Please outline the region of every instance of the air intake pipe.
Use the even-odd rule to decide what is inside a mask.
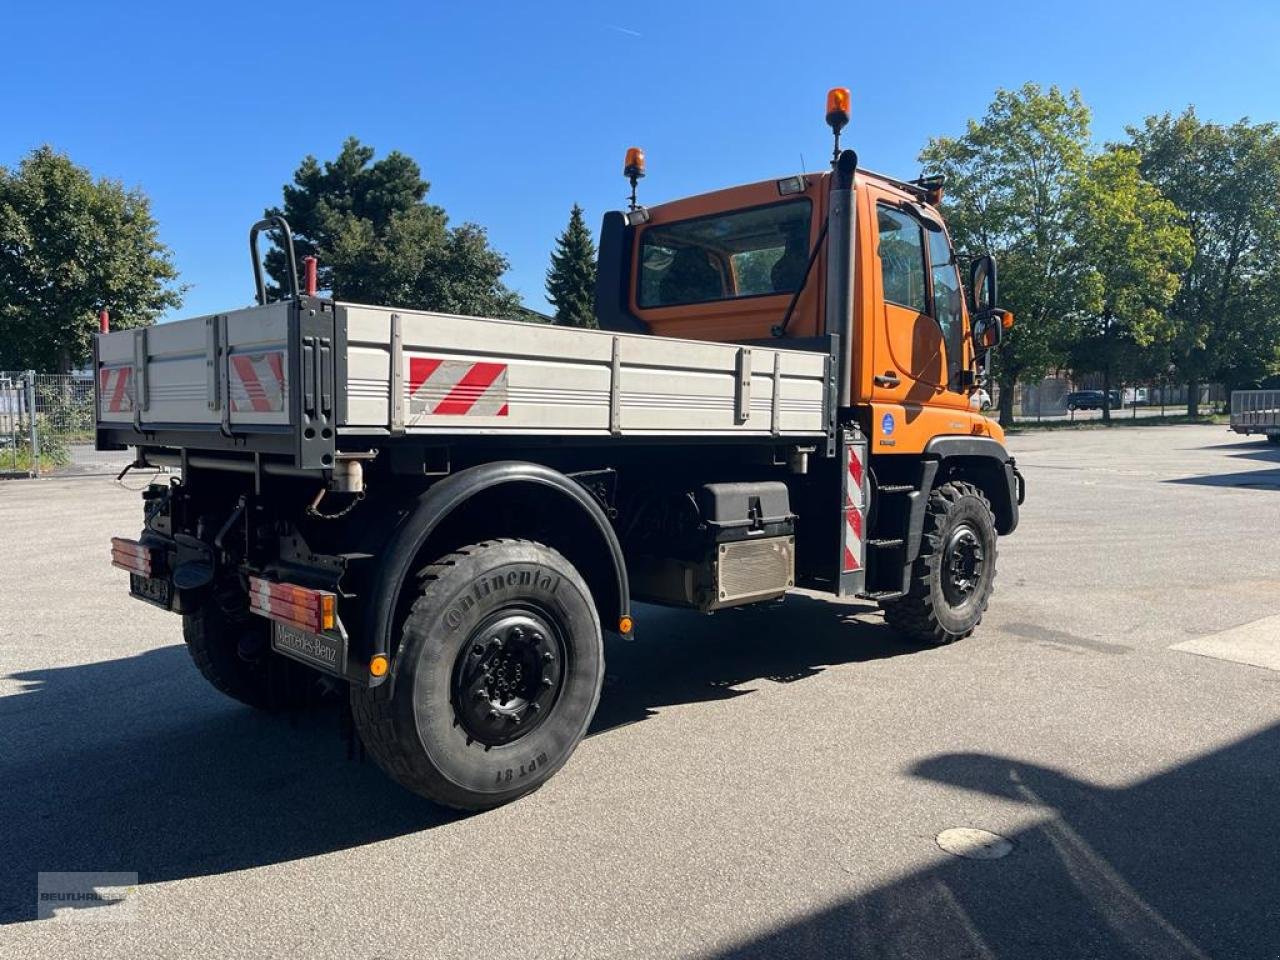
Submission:
[[[838,405],[845,408],[851,405],[851,380],[853,335],[854,283],[854,268],[856,248],[856,218],[854,177],[857,166],[857,154],[852,150],[841,151],[834,164],[829,193],[825,333],[839,337],[838,376]]]

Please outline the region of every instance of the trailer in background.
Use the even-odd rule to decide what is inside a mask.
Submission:
[[[1230,427],[1232,431],[1244,435],[1264,434],[1270,443],[1280,445],[1280,390],[1250,390],[1246,391],[1234,391],[1231,396]]]

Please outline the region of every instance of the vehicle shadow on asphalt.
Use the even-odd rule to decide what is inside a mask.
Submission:
[[[827,956],[960,958],[1159,958],[1163,960],[1274,957],[1280,934],[1280,830],[1280,726],[1275,726],[1131,786],[1114,788],[1084,782],[1061,772],[1017,759],[981,754],[945,754],[921,762],[911,772],[919,778],[1026,806],[1035,816],[1035,825],[1013,836],[1014,849],[1004,860],[965,860],[936,851],[939,863],[712,955],[718,960]],[[938,828],[981,825],[938,823]]]
[[[733,698],[751,693],[733,688],[760,679],[789,683],[819,674],[826,667],[909,654],[921,650],[900,640],[878,615],[863,620],[858,617],[876,613],[875,604],[830,602],[795,593],[782,603],[728,609],[709,616],[686,611],[641,605],[636,612],[636,639],[628,642],[613,636],[606,644],[606,685],[589,735],[645,719],[662,706]]]
[[[28,689],[0,700],[0,819],[4,833],[0,882],[0,923],[34,919],[38,871],[135,871],[144,884],[232,871],[326,853],[436,826],[461,816],[425,802],[390,782],[372,763],[349,763],[336,708],[286,717],[262,714],[226,699],[204,685],[181,644],[122,659],[14,674]]]
[[[1257,470],[1168,479],[1161,482],[1179,485],[1190,485],[1280,491],[1280,469],[1274,470]]]
[[[319,855],[440,826],[467,816],[429,803],[393,783],[371,761],[354,762],[341,717],[346,698],[337,698],[329,708],[288,716],[262,714],[226,699],[203,683],[182,645],[172,645],[117,660],[27,671],[9,677],[23,688],[0,699],[0,859],[0,925],[35,918],[37,873],[59,871],[135,871],[143,884],[228,872]],[[736,610],[713,617],[646,607],[640,612],[641,640],[608,645],[608,682],[591,732],[595,734],[651,716],[661,706],[739,696],[730,687],[752,679],[799,680],[828,666],[912,651],[893,642],[886,626],[851,620],[867,607],[821,602],[797,595],[785,609]]]

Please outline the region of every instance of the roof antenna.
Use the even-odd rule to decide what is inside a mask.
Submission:
[[[800,154],[801,165],[802,171],[802,175],[807,175],[807,170],[804,158],[802,151]]]

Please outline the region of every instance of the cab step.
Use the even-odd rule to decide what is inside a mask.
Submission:
[[[883,494],[893,494],[914,492],[917,488],[912,484],[884,484],[876,488],[877,492]]]
[[[898,599],[906,596],[906,592],[899,590],[886,590],[882,591],[877,591],[861,595],[867,600],[882,601]]]

